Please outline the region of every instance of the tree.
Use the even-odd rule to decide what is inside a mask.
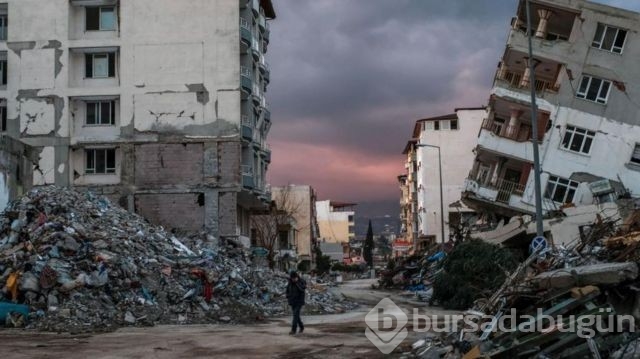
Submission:
[[[268,250],[267,259],[270,268],[274,268],[276,263],[275,256],[276,249],[290,249],[282,247],[278,242],[282,231],[288,231],[295,226],[295,216],[300,213],[301,206],[301,202],[296,200],[295,195],[292,193],[291,186],[286,186],[279,190],[274,192],[274,198],[269,207],[262,212],[251,215],[251,224],[256,236],[256,245],[264,248]]]
[[[319,275],[321,275],[327,273],[331,268],[331,258],[328,256],[323,254],[322,249],[321,251],[320,246],[315,247],[316,263],[316,269]]]
[[[369,222],[367,232],[363,249],[363,256],[368,265],[371,267],[373,266],[373,252],[375,244],[374,243],[372,225],[371,220],[369,220]]]

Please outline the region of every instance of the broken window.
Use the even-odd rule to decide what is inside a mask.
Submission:
[[[571,180],[555,176],[550,176],[547,185],[545,193],[545,197],[559,203],[569,203],[573,202],[576,190],[578,186],[578,182]]]
[[[637,164],[640,164],[640,144],[636,143],[631,157],[630,162]]]
[[[592,43],[592,47],[616,53],[622,53],[626,38],[627,31],[625,30],[598,23],[594,39]]]
[[[115,101],[98,101],[96,102],[87,102],[86,105],[87,110],[86,115],[86,125],[115,125],[115,118],[116,110]]]
[[[85,74],[86,78],[111,78],[115,77],[115,68],[116,54],[114,51],[109,53],[90,53],[85,55],[85,62],[86,68]]]
[[[109,149],[86,149],[85,152],[86,157],[86,161],[85,174],[114,174],[116,171],[116,162],[115,149],[111,148]]]
[[[592,143],[596,132],[568,125],[566,129],[562,143],[562,146],[566,149],[576,152],[587,154],[589,154]]]
[[[611,81],[605,80],[587,75],[583,75],[581,83],[576,95],[576,97],[603,104],[606,104],[610,90],[611,86]]]
[[[6,132],[7,130],[7,114],[6,107],[2,106],[4,107],[0,107],[0,117],[1,121],[0,128],[0,132]]]
[[[116,8],[113,6],[103,6],[101,7],[86,7],[86,31],[112,31],[116,29]]]

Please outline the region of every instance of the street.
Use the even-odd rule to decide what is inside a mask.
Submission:
[[[98,358],[102,359],[119,358],[275,358],[378,358],[384,357],[364,335],[365,327],[364,316],[382,298],[389,297],[409,315],[413,304],[425,306],[397,294],[371,289],[372,280],[355,280],[343,284],[340,289],[346,296],[362,304],[355,311],[334,315],[304,316],[305,333],[295,336],[289,336],[289,318],[277,318],[253,325],[215,325],[159,326],[144,328],[125,328],[112,333],[88,335],[78,335],[43,333],[27,333],[17,330],[0,331],[0,340],[3,344],[0,353],[1,358]],[[409,336],[402,344],[400,351],[391,355],[397,356],[415,340],[416,336],[411,332]],[[446,313],[436,309],[429,309],[431,313]]]

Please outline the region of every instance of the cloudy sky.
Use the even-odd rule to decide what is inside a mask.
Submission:
[[[504,48],[510,20],[517,8],[517,0],[273,0],[278,18],[271,23],[271,42],[267,56],[271,65],[272,81],[267,93],[272,109],[273,126],[269,138],[273,152],[273,161],[269,171],[270,183],[274,185],[292,184],[312,184],[322,199],[359,202],[360,216],[398,215],[399,191],[395,177],[404,171],[402,152],[416,119],[451,113],[454,108],[484,105],[487,101],[491,82],[500,56]],[[640,11],[640,0],[598,0],[603,3]]]

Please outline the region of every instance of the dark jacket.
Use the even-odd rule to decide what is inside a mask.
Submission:
[[[300,305],[305,305],[305,298],[306,282],[302,278],[298,278],[298,282],[293,282],[290,278],[286,290],[286,296],[288,300],[289,305],[293,306]]]

